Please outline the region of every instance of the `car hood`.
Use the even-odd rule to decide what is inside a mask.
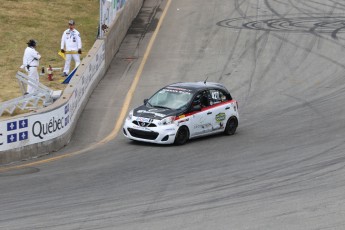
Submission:
[[[141,106],[133,110],[133,115],[137,117],[142,117],[154,119],[159,120],[163,119],[166,117],[171,116],[175,116],[181,111],[169,109],[163,108],[148,107],[144,105]]]

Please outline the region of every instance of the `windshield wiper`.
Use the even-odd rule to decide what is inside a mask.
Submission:
[[[155,107],[153,106],[149,103],[149,102],[148,100],[145,105],[149,105],[151,107]]]
[[[162,108],[171,110],[171,108],[163,106],[159,106],[156,105],[152,107],[158,108]]]

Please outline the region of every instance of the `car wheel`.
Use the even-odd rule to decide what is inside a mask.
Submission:
[[[226,125],[224,132],[227,135],[231,135],[235,134],[236,130],[238,126],[238,122],[237,118],[233,116],[234,117],[230,117],[227,122]]]
[[[189,137],[189,131],[187,127],[185,126],[183,126],[179,128],[176,134],[176,135],[175,139],[174,144],[178,145],[182,145],[184,144],[188,141]]]

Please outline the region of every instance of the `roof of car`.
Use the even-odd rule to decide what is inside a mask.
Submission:
[[[194,91],[199,91],[199,90],[212,88],[221,89],[227,91],[228,91],[225,86],[219,83],[213,82],[176,82],[178,83],[174,83],[167,86],[165,87],[174,87],[188,89]]]

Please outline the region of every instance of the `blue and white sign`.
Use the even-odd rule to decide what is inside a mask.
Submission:
[[[12,131],[17,129],[17,122],[15,121],[13,122],[8,122],[7,125],[7,131]]]
[[[23,131],[25,132],[20,132],[19,135],[19,141],[27,140],[28,138],[28,131]]]
[[[94,56],[87,69],[81,75],[81,79],[74,83],[75,91],[74,89],[73,94],[67,103],[58,108],[49,112],[40,114],[40,113],[24,117],[2,121],[0,121],[0,151],[4,151],[51,140],[60,136],[67,132],[71,126],[72,121],[76,119],[76,115],[87,95],[86,92],[88,92],[93,83],[96,79],[98,72],[103,68],[105,56],[105,47],[103,43]]]
[[[0,146],[5,146],[3,145],[6,144],[11,144],[23,141],[28,139],[28,119],[26,118],[24,119],[23,119],[12,121],[7,122],[6,127],[6,141],[2,140],[0,140]],[[0,135],[0,138],[5,135],[2,132]]]
[[[20,120],[18,121],[19,129],[28,128],[28,119],[22,119],[24,120]]]
[[[17,134],[15,133],[13,134],[7,135],[7,143],[12,143],[17,142]]]
[[[6,122],[0,122],[0,151],[3,151],[16,148],[49,140],[57,137],[65,132],[69,129],[70,125],[69,112],[69,108],[68,104],[48,113],[33,115],[24,118],[16,119],[11,120]]]

